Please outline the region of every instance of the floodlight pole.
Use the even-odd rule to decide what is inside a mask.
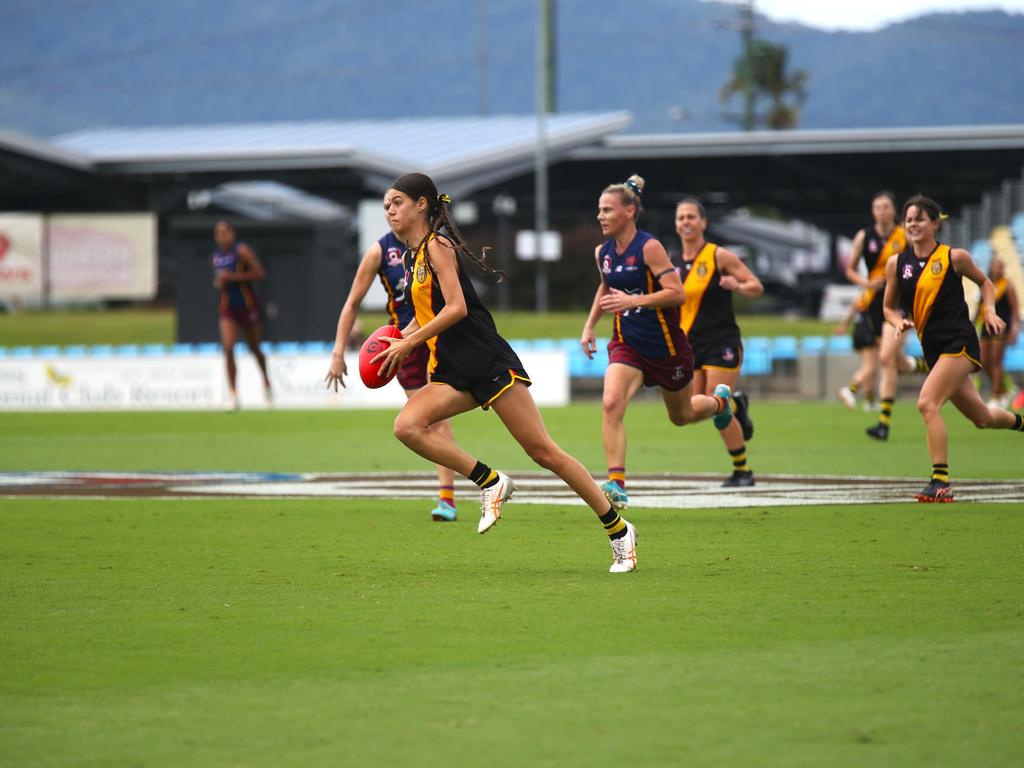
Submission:
[[[536,255],[535,291],[537,313],[548,312],[548,279],[546,262],[541,256],[539,245],[540,239],[548,226],[548,193],[546,113],[554,110],[552,85],[554,0],[538,0],[537,69],[536,100],[537,134],[535,157],[535,228],[537,235],[538,251]]]

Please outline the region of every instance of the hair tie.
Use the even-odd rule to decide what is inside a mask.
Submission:
[[[944,221],[949,219],[949,214],[948,214],[944,212],[940,212],[939,217],[940,220]]]
[[[630,189],[638,196],[642,196],[642,190],[636,182],[632,179],[627,179],[623,184]]]
[[[439,203],[443,203],[447,205],[451,205],[452,201],[449,195],[443,193],[439,194],[437,199]]]

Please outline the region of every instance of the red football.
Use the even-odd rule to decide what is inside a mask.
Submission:
[[[386,378],[379,375],[383,360],[371,364],[371,360],[389,345],[379,340],[380,336],[395,337],[402,337],[399,329],[392,325],[385,325],[370,334],[362,345],[359,356],[359,366],[360,376],[365,386],[369,388],[379,388],[388,383],[394,376],[397,370]]]

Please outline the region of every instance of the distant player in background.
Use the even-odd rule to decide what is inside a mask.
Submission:
[[[607,240],[595,248],[595,260],[600,280],[591,309],[581,335],[581,346],[589,359],[596,351],[595,325],[604,312],[614,313],[612,338],[608,347],[609,363],[604,376],[602,434],[608,469],[608,480],[600,487],[615,508],[623,511],[628,505],[626,486],[626,435],[624,419],[629,402],[642,386],[659,386],[671,423],[680,426],[713,417],[717,429],[725,429],[732,420],[729,386],[720,383],[712,396],[693,395],[693,350],[680,324],[679,307],[684,298],[683,287],[663,245],[649,233],[638,229],[636,221],[642,210],[643,178],[635,175],[623,183],[606,186],[598,201],[598,221]]]
[[[363,300],[375,277],[379,279],[388,296],[387,309],[391,325],[403,330],[415,322],[415,314],[407,289],[407,277],[404,255],[407,248],[391,231],[368,248],[361,260],[338,322],[335,343],[328,375],[344,385],[344,377],[347,373],[344,353]],[[429,349],[425,344],[413,350],[403,362],[397,373],[398,382],[409,398],[428,383]],[[454,492],[454,475],[451,469],[438,465],[439,496],[437,504],[431,513],[433,521],[454,522],[457,517]],[[432,427],[453,440],[450,420],[445,419]]]
[[[979,429],[1011,429],[1024,432],[1024,417],[984,403],[970,376],[981,367],[978,335],[971,321],[964,296],[962,275],[975,282],[981,289],[984,305],[983,323],[994,336],[1005,332],[1005,322],[996,314],[994,285],[975,264],[968,251],[936,242],[943,216],[937,202],[918,194],[905,203],[902,216],[912,246],[887,264],[884,303],[885,318],[898,335],[911,328],[916,328],[930,372],[922,385],[917,405],[924,419],[932,465],[931,482],[915,496],[921,502],[947,502],[953,500],[948,459],[948,433],[940,410],[948,400]]]
[[[865,431],[869,436],[882,441],[888,439],[899,374],[918,370],[923,372],[923,364],[902,352],[902,338],[884,323],[883,310],[886,263],[906,248],[906,236],[903,228],[896,223],[897,210],[895,196],[891,192],[881,191],[872,198],[873,224],[857,232],[853,240],[851,258],[846,270],[847,279],[865,289],[857,301],[861,311],[860,322],[868,326],[875,339],[881,373],[879,386],[880,404],[879,423]],[[860,383],[856,378],[838,392],[839,398],[848,407],[853,407]],[[869,274],[865,278],[857,272],[858,263],[862,257]],[[862,342],[866,342],[867,328],[861,330]]]
[[[1005,276],[1005,264],[996,257],[990,264],[989,277],[994,286],[995,308],[996,315],[1005,323],[1005,331],[1000,334],[993,334],[983,321],[987,307],[983,304],[979,307],[978,319],[981,323],[980,331],[981,359],[984,372],[990,381],[991,391],[989,406],[1008,407],[1010,395],[1006,387],[1006,378],[1003,366],[1006,345],[1016,343],[1019,327],[1019,304],[1015,289]]]
[[[743,359],[743,346],[733,307],[733,291],[754,299],[764,294],[764,289],[760,281],[734,252],[704,240],[709,220],[702,202],[694,197],[687,197],[677,204],[675,216],[676,231],[681,240],[682,252],[676,266],[682,280],[685,300],[680,309],[680,323],[694,350],[693,388],[696,393],[710,395],[722,384],[733,390],[735,420],[719,432],[732,459],[732,474],[722,485],[726,487],[749,487],[755,484],[754,474],[747,464],[746,442],[753,437],[754,426],[749,416],[747,394],[735,390]]]
[[[854,301],[850,306],[845,317],[834,329],[834,335],[844,335],[852,329],[851,333],[853,346],[860,356],[861,364],[852,376],[850,384],[841,388],[838,394],[840,401],[849,409],[855,409],[858,395],[862,398],[865,411],[876,408],[876,395],[875,386],[878,368],[878,344],[870,322],[858,301]]]
[[[237,370],[234,352],[240,330],[262,373],[265,395],[268,403],[272,402],[272,392],[265,357],[260,348],[262,333],[262,310],[250,283],[266,279],[266,272],[253,250],[247,244],[238,242],[233,226],[224,220],[215,224],[214,237],[217,248],[211,257],[214,274],[214,285],[220,292],[219,315],[219,331],[226,362],[229,391],[229,409],[235,410],[240,406],[237,391]]]

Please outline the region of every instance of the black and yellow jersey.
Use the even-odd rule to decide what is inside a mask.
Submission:
[[[740,332],[734,313],[732,292],[721,287],[720,282],[722,274],[717,265],[717,244],[706,242],[694,259],[688,262],[680,256],[673,260],[683,283],[685,299],[680,309],[680,325],[694,345],[711,340],[739,344]]]
[[[864,228],[865,238],[861,254],[868,272],[867,280],[872,281],[885,279],[886,266],[890,258],[903,252],[907,247],[906,233],[902,226],[896,226],[886,238],[878,233],[873,224]],[[875,302],[879,312],[884,291],[866,288],[858,298],[856,304],[858,311],[864,311]]]
[[[1012,315],[1012,308],[1009,299],[1008,290],[1009,284],[1005,276],[993,281],[996,315],[1005,322],[1008,330],[1014,319]],[[985,304],[983,301],[979,307],[977,318],[982,336],[987,337],[993,336],[984,325]]]
[[[896,275],[898,282],[900,308],[912,318],[930,367],[938,356],[969,342],[977,346],[977,334],[970,320],[968,308],[965,300],[962,280],[953,267],[949,245],[938,244],[927,258],[919,259],[911,248],[898,256]]]
[[[456,252],[458,277],[467,307],[467,316],[426,342],[430,352],[428,368],[432,381],[443,381],[461,389],[510,369],[522,370],[522,364],[506,340],[499,335],[492,317],[481,301],[466,272],[462,256]],[[427,249],[424,243],[411,258],[407,279],[417,323],[422,328],[434,318],[445,306],[445,300],[426,253]]]

